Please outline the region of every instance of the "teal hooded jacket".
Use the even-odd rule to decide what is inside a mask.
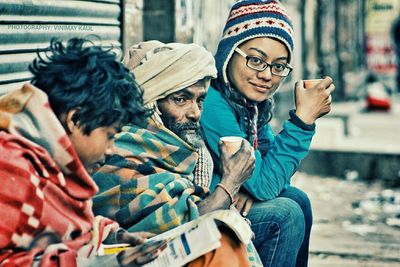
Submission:
[[[281,131],[275,136],[270,126],[268,123],[263,128],[258,130],[258,148],[255,152],[256,163],[254,172],[252,177],[244,183],[244,189],[252,196],[261,201],[273,199],[277,197],[286,187],[290,186],[290,179],[308,153],[315,130],[305,129],[298,124],[299,119],[292,119],[296,115],[292,111],[292,118],[284,123]],[[203,111],[201,119],[201,123],[206,141],[214,160],[215,166],[218,166],[218,159],[220,154],[218,148],[219,139],[224,136],[238,136],[248,140],[241,118],[237,116],[226,99],[214,88],[210,87],[203,104]],[[219,184],[221,178],[218,173],[214,171],[211,187],[212,192],[218,182]]]

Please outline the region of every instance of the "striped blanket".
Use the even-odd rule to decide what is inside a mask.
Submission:
[[[95,180],[99,187],[99,191],[93,200],[93,213],[112,218],[125,228],[132,232],[137,231],[147,231],[155,233],[161,233],[198,218],[199,216],[197,204],[208,195],[208,188],[198,186],[193,177],[198,159],[198,153],[186,143],[168,129],[151,120],[145,129],[134,126],[125,126],[122,131],[117,135],[115,140],[116,152],[94,176]],[[263,266],[253,244],[249,243],[246,247],[250,266],[255,267]]]
[[[199,214],[197,204],[208,195],[208,188],[199,186],[194,183],[193,173],[198,159],[198,154],[195,150],[164,126],[157,125],[154,121],[150,120],[148,125],[145,129],[134,126],[124,126],[122,132],[117,135],[115,140],[116,154],[106,160],[106,164],[93,176],[99,187],[99,192],[93,199],[93,209],[96,214],[103,215],[115,219],[123,227],[131,231],[147,231],[155,233],[160,233],[197,218]]]

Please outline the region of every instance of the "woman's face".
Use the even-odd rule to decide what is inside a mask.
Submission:
[[[273,95],[279,86],[283,78],[272,74],[270,66],[263,71],[256,71],[246,66],[246,58],[235,52],[230,60],[227,70],[227,73],[231,86],[240,92],[249,100],[257,102],[262,102]],[[238,46],[247,56],[255,56],[270,64],[277,63],[284,64],[288,63],[288,58],[289,54],[285,45],[279,41],[266,37],[260,37],[249,40]]]

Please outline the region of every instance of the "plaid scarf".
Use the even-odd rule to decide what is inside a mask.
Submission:
[[[208,189],[194,183],[194,178],[193,174],[199,157],[196,151],[172,132],[162,125],[158,125],[151,119],[146,129],[133,126],[125,126],[121,133],[117,134],[115,142],[116,154],[106,160],[106,164],[95,174],[94,178],[100,189],[99,193],[95,196],[93,209],[95,214],[99,214],[116,219],[122,226],[130,231],[147,231],[155,233],[160,233],[197,218],[199,216],[197,204],[207,196]]]
[[[229,83],[224,86],[221,86],[221,83],[216,81],[212,81],[213,85],[219,91],[232,107],[237,117],[241,115],[243,116],[245,131],[246,132],[248,141],[253,145],[254,149],[258,148],[257,124],[258,122],[258,108],[257,103],[252,102],[247,100],[241,93],[231,87]],[[247,110],[249,112],[243,112],[243,109]]]
[[[108,219],[95,219],[91,209],[92,205],[91,198],[97,191],[97,187],[82,165],[69,139],[60,123],[50,108],[45,94],[30,84],[25,84],[22,89],[0,97],[0,179],[2,184],[0,191],[0,266],[31,266],[35,256],[42,255],[41,266],[76,266],[76,256],[87,257],[96,253],[97,248],[110,231],[114,230],[118,225]],[[37,246],[39,237],[50,233],[59,240],[48,247]]]

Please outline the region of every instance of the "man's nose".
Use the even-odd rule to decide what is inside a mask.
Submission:
[[[108,156],[106,155],[110,155],[114,154],[115,150],[114,144],[114,140],[113,140],[111,141],[110,141],[105,151],[105,155]]]
[[[193,101],[190,107],[187,112],[186,117],[196,122],[200,120],[201,114],[202,111],[197,102]]]

